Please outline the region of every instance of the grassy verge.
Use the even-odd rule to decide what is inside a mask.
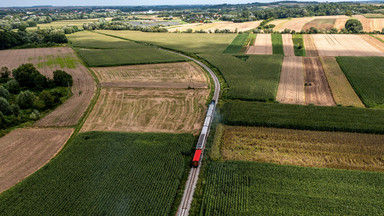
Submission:
[[[238,34],[234,39],[230,45],[225,49],[223,53],[240,53],[242,50],[244,45],[247,41],[249,34],[245,33],[241,34]]]
[[[295,56],[304,56],[306,55],[305,50],[303,36],[302,34],[293,34],[292,37],[293,42],[294,46],[294,50]]]
[[[282,35],[280,34],[271,34],[272,39],[273,53],[274,54],[284,55],[283,44],[282,39]]]
[[[292,105],[272,103],[246,102],[240,101],[229,101],[224,104],[222,110],[223,122],[228,125],[249,126],[261,126],[294,129],[330,131],[358,132],[365,133],[377,133],[384,134],[384,111],[379,109],[352,108],[350,107],[324,107],[314,106]]]

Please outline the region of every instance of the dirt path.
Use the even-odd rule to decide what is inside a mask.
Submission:
[[[0,192],[1,192],[11,187],[40,168],[52,158],[53,158],[69,138],[73,131],[73,129],[52,129],[47,128],[43,129],[17,129],[8,134],[0,139]]]
[[[303,70],[302,57],[288,56],[290,57],[284,57],[280,79],[277,93],[276,100],[282,103],[295,104],[305,104],[304,83],[304,77]]]
[[[294,47],[293,43],[292,36],[291,34],[282,34],[283,45],[284,53],[285,56],[295,56],[294,51]]]
[[[304,41],[304,45],[306,53],[306,56],[310,57],[314,57],[319,56],[318,52],[315,45],[313,41],[313,39],[312,35],[310,35],[304,34],[303,37]]]
[[[272,44],[271,34],[258,34],[256,38],[255,43],[254,45],[249,47],[246,53],[247,54],[266,55],[273,55]]]
[[[305,80],[305,104],[311,104],[323,106],[334,106],[335,104],[333,97],[331,92],[321,63],[318,57],[304,57],[305,75],[306,73]]]
[[[344,35],[340,34],[336,35],[324,34],[318,34],[312,35],[315,44],[318,51],[319,56],[384,56],[384,53],[379,50],[367,42],[361,37],[358,35]]]

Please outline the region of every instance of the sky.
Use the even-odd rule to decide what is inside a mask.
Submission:
[[[60,6],[90,6],[88,5],[97,6],[115,6],[117,5],[122,6],[129,5],[127,6],[138,5],[169,5],[192,4],[221,4],[225,3],[232,4],[239,4],[255,2],[270,2],[274,0],[230,0],[171,0],[159,0],[155,1],[151,0],[94,0],[0,0],[0,7],[25,6],[47,5]]]

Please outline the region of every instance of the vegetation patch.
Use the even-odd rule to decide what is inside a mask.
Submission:
[[[279,54],[284,55],[283,44],[282,39],[282,35],[280,34],[271,34],[272,42],[273,54]]]
[[[368,107],[384,107],[384,88],[383,84],[384,78],[384,57],[336,57],[338,63],[354,89],[364,104]]]
[[[384,210],[384,200],[377,197],[384,197],[384,173],[353,171],[286,166],[254,162],[231,161],[229,162],[213,162],[208,165],[206,184],[204,191],[200,215],[366,215],[380,215]]]
[[[49,215],[53,214],[62,215],[100,215],[104,214],[121,215],[169,215],[173,205],[178,205],[174,201],[181,179],[185,170],[185,164],[190,162],[191,149],[194,144],[194,136],[188,134],[116,133],[91,132],[79,134],[55,159],[21,183],[0,195],[0,214],[5,215]]]
[[[281,67],[283,58],[278,55],[252,55],[245,61],[241,60],[237,57],[223,54],[206,55],[199,55],[202,57],[220,70],[228,84],[230,88],[227,97],[233,99],[269,101],[274,101],[276,96],[278,86],[280,78]]]
[[[312,32],[316,30],[327,31],[332,29],[335,23],[336,19],[315,19],[311,21],[304,25],[303,29],[304,31],[308,31]]]
[[[230,45],[225,49],[223,53],[240,53],[243,49],[243,47],[249,44],[249,42],[248,38],[250,34],[246,33],[242,33],[244,34],[238,34],[234,39]]]
[[[326,107],[314,106],[292,105],[272,103],[246,102],[240,101],[227,101],[222,108],[223,122],[228,125],[249,126],[261,126],[294,129],[332,131],[356,132],[369,133],[378,133],[383,134],[384,114],[384,110],[344,107]]]
[[[56,57],[52,55],[48,55],[50,56],[45,56],[45,63],[44,61],[40,61],[37,65],[38,68],[42,68],[46,67],[53,68],[53,67],[58,65],[59,66],[62,68],[66,68],[75,69],[78,62],[78,60],[76,59],[71,55],[58,56]],[[30,59],[28,60],[32,60],[34,59]]]
[[[292,37],[293,42],[294,46],[294,50],[295,56],[305,56],[305,50],[303,36],[302,34],[293,34]]]
[[[309,131],[298,130],[252,127],[226,126],[221,145],[222,157],[226,160],[243,160],[265,162],[270,162],[280,164],[343,169],[352,169],[366,171],[384,171],[384,163],[382,159],[384,136],[380,135],[354,133]]]

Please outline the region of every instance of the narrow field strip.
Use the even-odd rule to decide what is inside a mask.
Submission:
[[[74,130],[72,129],[55,129],[51,128],[37,129],[31,128],[29,129],[16,129],[4,136],[0,138],[0,192],[3,192],[33,173],[49,161],[62,147],[70,137]]]
[[[367,42],[371,45],[379,50],[384,53],[384,43],[379,40],[373,36],[369,35],[360,35],[360,37],[361,37]]]
[[[282,34],[283,45],[284,51],[284,55],[287,56],[295,56],[294,50],[294,46],[292,38],[292,35],[290,34]]]
[[[302,61],[303,61],[302,57],[288,56],[290,57],[284,57],[282,67],[278,89],[277,93],[276,100],[282,103],[293,104],[305,104],[304,81],[304,69]]]
[[[254,45],[249,47],[246,53],[248,54],[265,55],[273,55],[272,42],[271,34],[258,34],[256,38],[255,43]]]
[[[304,44],[307,58],[308,57],[315,57],[319,56],[315,43],[314,43],[312,35],[307,35],[306,33],[304,36],[303,34]]]
[[[335,57],[321,57],[320,59],[322,63],[333,97],[337,105],[347,106],[351,106],[364,108],[365,107],[345,76],[338,63],[337,62]]]

